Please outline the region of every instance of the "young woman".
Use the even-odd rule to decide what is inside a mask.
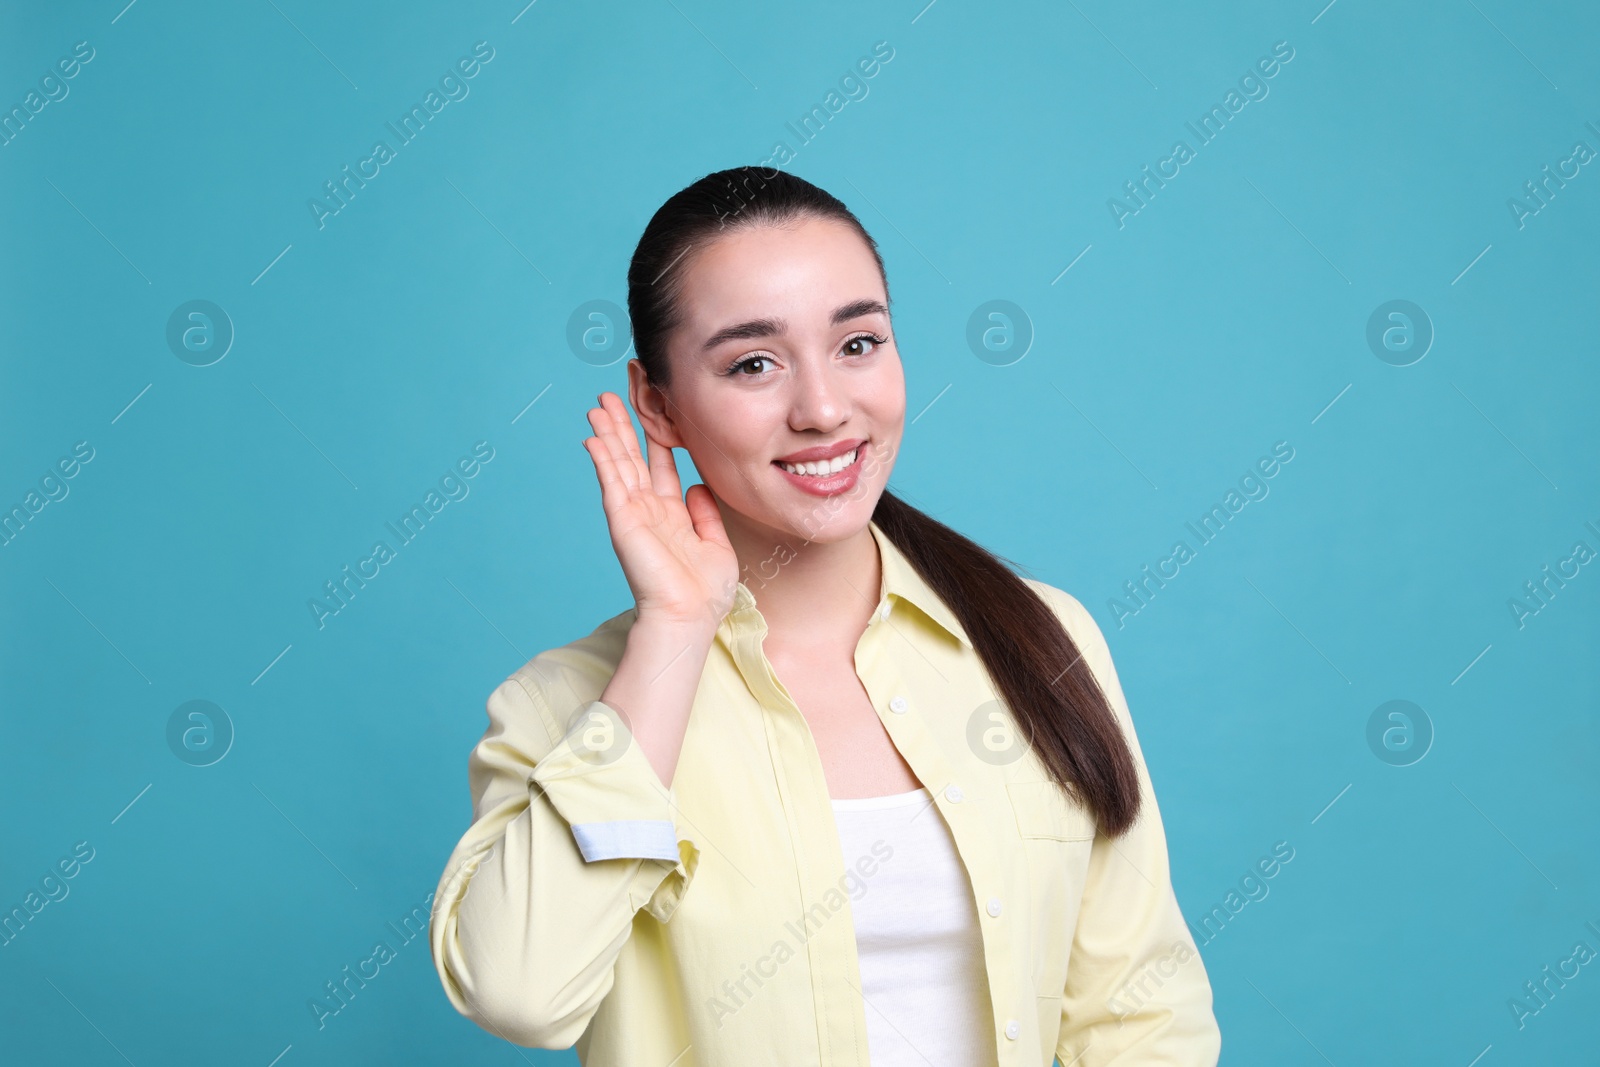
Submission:
[[[628,363],[630,399],[647,439],[647,460],[619,396],[602,393],[585,446],[595,466],[611,541],[636,603],[579,640],[536,656],[490,694],[488,729],[468,761],[475,819],[450,858],[433,903],[431,950],[446,992],[460,1013],[516,1045],[576,1049],[585,1067],[1019,1065],[1213,1067],[1221,1048],[1207,975],[1172,892],[1161,816],[1107,645],[1093,618],[1071,594],[1015,573],[996,556],[886,491],[905,428],[906,397],[883,266],[874,241],[840,200],[783,171],[741,168],[709,175],[670,198],[650,220],[630,264],[628,302],[638,357]],[[686,448],[704,482],[681,492],[672,449]]]

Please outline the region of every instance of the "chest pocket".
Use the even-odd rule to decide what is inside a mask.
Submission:
[[[1044,838],[1065,841],[1087,841],[1095,838],[1096,824],[1091,814],[1081,806],[1070,801],[1054,781],[1049,779],[1006,783],[1021,838]]]

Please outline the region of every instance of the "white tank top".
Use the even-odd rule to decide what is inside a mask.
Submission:
[[[996,1067],[996,1045],[978,918],[968,878],[946,824],[925,787],[896,795],[832,800],[846,871],[856,873],[848,883],[859,961],[872,1067]],[[864,856],[870,860],[868,876],[857,866]]]

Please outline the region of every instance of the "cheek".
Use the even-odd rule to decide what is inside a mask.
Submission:
[[[899,359],[884,360],[871,380],[869,394],[864,399],[877,420],[885,426],[898,425],[903,422],[907,405],[903,367]]]
[[[751,493],[750,477],[754,468],[761,468],[770,462],[770,442],[774,439],[772,414],[758,398],[731,395],[717,398],[697,411],[684,411],[687,421],[696,428],[692,441],[694,447],[691,453],[697,471],[724,499],[740,499]]]

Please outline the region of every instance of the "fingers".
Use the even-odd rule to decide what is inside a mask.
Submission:
[[[618,472],[616,463],[609,450],[598,437],[589,437],[582,442],[595,465],[597,476],[601,485],[603,506],[608,515],[614,514],[626,504],[630,495],[630,489],[626,486]]]
[[[649,485],[649,472],[639,449],[636,429],[631,415],[619,396],[611,392],[603,392],[597,398],[603,409],[609,413],[626,461],[633,469],[633,485]]]
[[[617,428],[613,414],[605,406],[589,409],[587,415],[591,426],[611,461],[613,471],[619,480],[630,490],[636,489],[641,482],[639,474],[627,452]]]
[[[702,483],[697,483],[688,490],[685,503],[696,533],[702,540],[731,547],[719,511],[709,488]]]
[[[647,434],[647,443],[650,451],[649,474],[654,491],[659,495],[674,500],[681,500],[683,496],[672,449],[657,442]]]

